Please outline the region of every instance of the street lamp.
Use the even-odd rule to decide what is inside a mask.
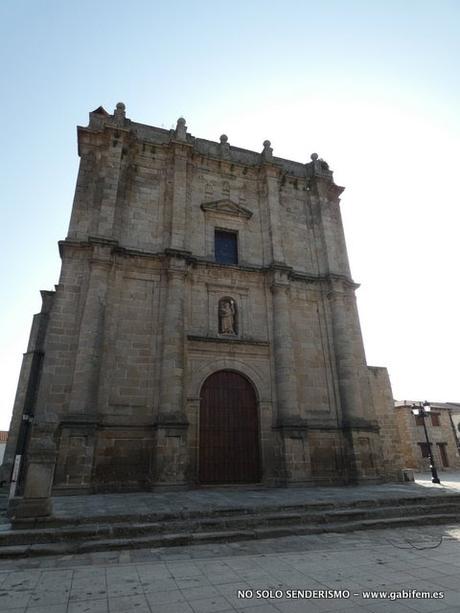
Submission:
[[[429,440],[428,433],[425,421],[426,417],[431,413],[431,405],[426,401],[418,404],[418,407],[415,403],[411,405],[411,410],[413,415],[418,416],[422,418],[428,452],[428,456],[430,463],[430,467],[432,475],[432,483],[440,484],[440,482],[435,465],[434,459],[431,448],[431,444]]]

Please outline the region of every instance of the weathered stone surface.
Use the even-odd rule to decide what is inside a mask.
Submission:
[[[80,167],[68,236],[60,245],[62,267],[60,279],[46,312],[47,328],[38,346],[43,358],[28,409],[38,424],[31,426],[32,440],[39,423],[46,423],[55,449],[56,465],[31,451],[27,454],[18,495],[37,497],[33,490],[75,493],[197,484],[199,446],[200,390],[207,377],[219,370],[233,370],[250,380],[257,398],[262,482],[268,484],[343,483],[395,478],[401,466],[392,442],[393,423],[387,414],[391,392],[388,381],[367,370],[354,293],[357,286],[351,279],[339,206],[340,187],[335,185],[328,165],[315,154],[307,165],[277,158],[267,140],[261,154],[230,146],[224,134],[218,144],[191,136],[183,119],[170,131],[131,122],[120,102],[112,116],[99,110],[91,113],[89,127],[78,129]],[[7,457],[11,466],[31,369],[26,356],[18,390]],[[237,233],[238,261],[232,264],[217,263],[214,250],[215,230]],[[234,310],[223,326],[219,305],[228,300]],[[31,487],[32,475],[41,482]]]

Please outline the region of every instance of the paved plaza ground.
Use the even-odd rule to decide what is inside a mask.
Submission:
[[[432,526],[430,527],[281,538],[261,541],[150,550],[139,550],[37,558],[0,562],[0,612],[5,613],[105,613],[207,613],[237,611],[252,613],[354,611],[362,613],[397,613],[432,612],[457,613],[460,609],[460,529],[456,526]],[[399,598],[391,601],[392,594],[409,590],[444,594],[442,599]],[[324,598],[325,590],[346,590],[341,598]],[[387,591],[387,596],[364,599],[367,591]],[[239,589],[252,598],[238,598]],[[272,590],[271,594],[260,592],[260,599],[256,590]],[[306,590],[304,595],[293,590]]]
[[[0,560],[0,613],[207,613],[237,611],[248,613],[332,612],[385,613],[437,612],[452,613],[460,611],[460,527],[451,525],[432,525],[416,527],[287,537],[272,539],[181,547],[98,552],[94,553]],[[455,475],[443,475],[443,487],[459,492],[460,480]],[[433,492],[428,475],[421,475],[415,488]],[[422,592],[433,596],[421,598]],[[350,488],[345,495],[354,496]]]

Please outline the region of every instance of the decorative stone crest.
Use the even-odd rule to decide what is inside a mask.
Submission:
[[[237,334],[236,319],[236,303],[232,298],[227,297],[220,299],[218,307],[219,327],[219,333],[223,335],[234,336]]]

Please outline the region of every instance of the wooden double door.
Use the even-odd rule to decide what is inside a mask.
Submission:
[[[256,395],[250,382],[243,376],[232,371],[218,371],[209,377],[204,383],[201,393],[199,432],[199,482],[205,484],[255,483],[260,480],[259,428]]]

